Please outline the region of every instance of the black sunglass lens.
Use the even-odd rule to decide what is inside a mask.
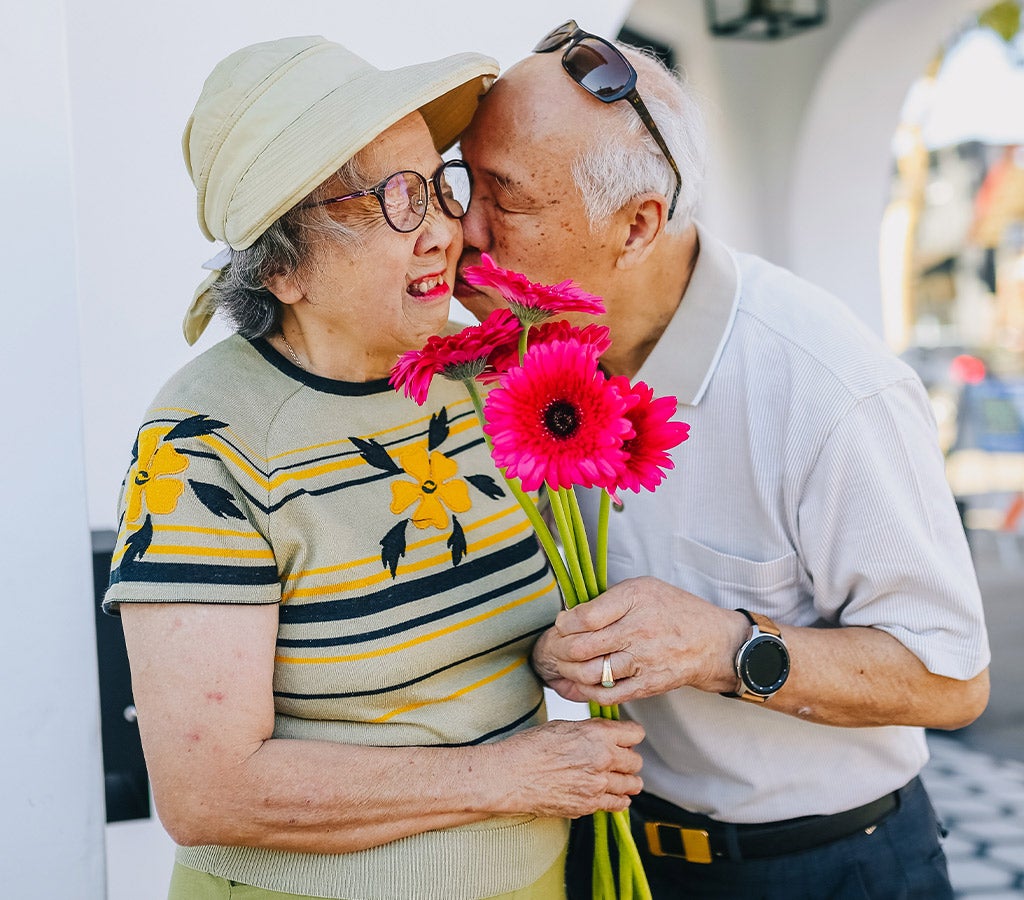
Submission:
[[[570,20],[547,34],[533,49],[533,52],[549,52],[563,45],[574,34],[579,30],[575,20]]]
[[[631,87],[634,77],[633,69],[625,59],[611,47],[600,41],[587,38],[570,48],[563,57],[563,65],[572,78],[588,91],[600,99],[608,101],[618,99]]]
[[[445,213],[451,217],[457,219],[464,216],[469,207],[472,188],[469,170],[461,161],[453,161],[446,164],[439,170],[435,185],[440,203]]]

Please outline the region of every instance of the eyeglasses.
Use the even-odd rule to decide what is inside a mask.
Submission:
[[[574,20],[569,20],[545,36],[532,50],[536,53],[548,53],[568,44],[562,56],[562,66],[573,80],[598,100],[609,103],[624,99],[629,101],[658,145],[676,176],[676,186],[671,199],[668,218],[672,217],[681,189],[681,176],[677,165],[660,131],[636,89],[637,71],[625,56],[609,41],[580,29]]]
[[[424,222],[429,203],[428,179],[416,171],[405,170],[389,175],[373,187],[342,196],[302,204],[302,209],[329,205],[364,197],[375,196],[388,225],[397,232],[408,233],[416,230]],[[469,167],[460,159],[453,159],[443,163],[429,179],[434,189],[434,195],[442,212],[450,218],[460,219],[467,213],[472,193],[472,181]]]

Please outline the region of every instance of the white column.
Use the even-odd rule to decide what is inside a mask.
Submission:
[[[0,479],[0,549],[4,606],[0,660],[0,894],[21,900],[96,900],[105,896],[103,788],[92,576],[84,475],[70,122],[64,6],[60,0],[5,4],[0,40],[0,251],[4,336],[0,344]]]

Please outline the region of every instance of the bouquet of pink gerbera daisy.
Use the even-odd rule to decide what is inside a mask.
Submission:
[[[533,525],[551,564],[567,607],[592,599],[607,589],[606,549],[610,505],[621,490],[654,490],[673,463],[667,451],[688,439],[689,425],[671,420],[678,406],[675,397],[655,398],[647,384],[604,375],[599,366],[600,357],[610,345],[608,328],[594,324],[579,328],[551,317],[567,313],[603,314],[602,298],[583,291],[570,279],[554,285],[534,284],[521,274],[497,267],[486,253],[480,265],[464,270],[465,281],[497,290],[509,303],[478,324],[453,335],[432,337],[423,349],[403,354],[392,371],[391,384],[422,405],[435,374],[465,383],[490,442],[492,457]],[[595,813],[594,898],[651,897],[630,828],[628,812]],[[601,489],[595,552],[591,551],[574,491],[575,486]],[[565,559],[531,495],[543,485],[546,489]],[[590,704],[591,716],[618,719],[618,708]],[[613,837],[618,849],[618,877],[612,872],[610,842]],[[493,385],[483,401],[477,382]]]

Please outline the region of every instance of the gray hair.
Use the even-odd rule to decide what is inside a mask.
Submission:
[[[676,183],[675,173],[636,112],[627,101],[610,104],[619,126],[597,140],[574,161],[572,175],[581,194],[592,227],[605,220],[638,195],[652,190],[670,199]],[[680,170],[681,188],[675,212],[665,228],[668,234],[679,234],[691,223],[701,196],[706,167],[707,140],[704,118],[697,96],[690,86],[647,50],[618,44],[636,66],[640,74],[643,100],[669,147]]]
[[[265,337],[279,331],[284,306],[266,286],[270,278],[280,275],[291,276],[316,265],[315,246],[324,239],[355,248],[361,241],[357,232],[333,219],[322,205],[303,208],[305,203],[326,199],[333,193],[349,193],[368,186],[366,175],[359,163],[358,153],[306,198],[274,222],[249,248],[242,250],[230,249],[230,261],[211,290],[216,309],[227,317],[240,335],[247,338]]]

